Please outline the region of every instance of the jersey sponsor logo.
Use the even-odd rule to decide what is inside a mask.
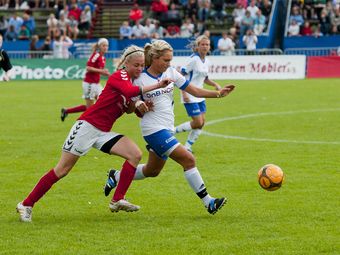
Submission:
[[[168,87],[155,91],[146,93],[146,98],[152,98],[160,96],[165,94],[169,94],[173,92],[173,86],[169,87]]]

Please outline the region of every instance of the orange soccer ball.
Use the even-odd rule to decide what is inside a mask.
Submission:
[[[258,181],[260,186],[264,189],[268,191],[274,191],[280,188],[284,179],[284,174],[280,167],[276,165],[272,164],[267,164],[260,169],[258,173]]]

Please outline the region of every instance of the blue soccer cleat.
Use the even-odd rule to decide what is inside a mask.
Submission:
[[[113,189],[117,186],[117,182],[115,176],[115,175],[118,171],[114,169],[111,169],[108,173],[108,178],[106,183],[104,187],[104,192],[105,196],[108,196],[110,193],[112,189]]]

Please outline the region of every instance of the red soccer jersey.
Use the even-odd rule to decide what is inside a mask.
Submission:
[[[104,69],[106,61],[104,56],[97,52],[94,52],[89,59],[87,63],[87,67],[88,66],[100,69]],[[87,71],[85,75],[84,81],[88,83],[96,83],[98,84],[100,80],[100,74],[96,72],[91,72]]]
[[[96,103],[86,110],[79,118],[79,120],[84,120],[88,122],[100,130],[106,132],[110,131],[115,121],[126,111],[128,106],[131,101],[131,97],[135,97],[139,94],[140,90],[138,86],[133,86],[130,80],[130,78],[125,70],[119,70],[112,74],[107,82],[105,87],[99,97]]]

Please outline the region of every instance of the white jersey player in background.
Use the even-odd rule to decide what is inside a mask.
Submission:
[[[209,68],[211,64],[209,59],[205,58],[210,50],[210,41],[208,37],[201,35],[194,42],[192,46],[194,53],[189,59],[186,64],[181,69],[182,74],[184,74],[191,84],[199,88],[203,88],[204,84],[206,84],[215,87],[216,90],[220,90],[222,88],[217,83],[209,79],[208,76]],[[185,146],[188,150],[192,152],[192,146],[198,138],[202,131],[202,129],[205,123],[205,119],[206,107],[205,98],[196,97],[182,90],[181,93],[181,101],[184,105],[186,109],[188,116],[192,118],[192,120],[181,124],[175,128],[176,133],[190,131],[188,135],[187,140]]]
[[[213,91],[200,88],[193,85],[182,75],[174,68],[169,66],[173,56],[173,49],[168,43],[162,40],[155,40],[151,44],[147,43],[144,48],[145,54],[145,64],[146,68],[139,78],[134,81],[135,85],[143,87],[169,77],[173,82],[166,87],[162,89],[155,90],[150,93],[143,93],[141,100],[150,101],[153,106],[153,110],[144,113],[141,122],[142,133],[147,145],[149,152],[149,158],[145,165],[139,163],[133,180],[140,180],[149,177],[157,177],[165,164],[168,157],[180,164],[184,169],[184,175],[189,184],[194,191],[203,202],[209,213],[214,214],[225,204],[227,198],[214,198],[209,195],[207,191],[202,178],[196,166],[194,156],[182,145],[177,140],[174,135],[173,90],[177,87],[197,97],[216,98],[226,97],[235,87],[232,85],[226,86],[222,89],[218,91]],[[120,176],[120,172],[112,169],[109,173],[109,177],[104,188],[105,195],[109,194],[119,181]],[[139,110],[140,101],[136,101],[136,106]]]

